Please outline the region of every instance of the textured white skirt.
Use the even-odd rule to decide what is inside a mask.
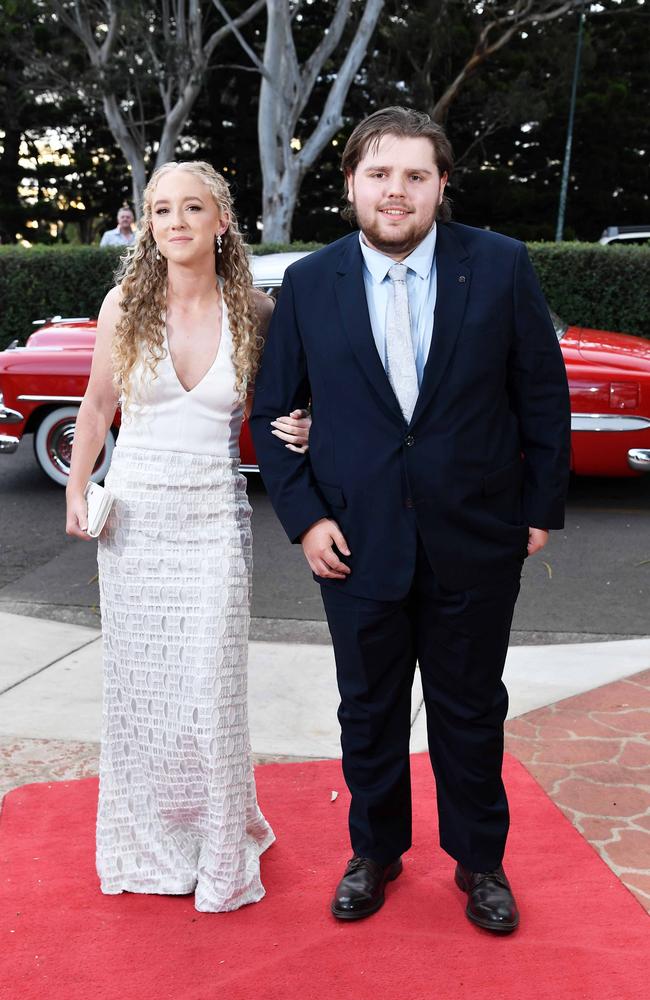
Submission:
[[[172,894],[194,893],[197,911],[225,911],[259,900],[263,896],[258,857],[275,839],[257,804],[247,720],[247,654],[252,556],[250,509],[236,459],[117,446],[106,484],[117,500],[99,542],[98,555],[104,654],[104,700],[97,835],[97,867],[103,893],[134,892]]]

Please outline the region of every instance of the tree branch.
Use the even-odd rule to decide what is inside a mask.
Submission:
[[[335,13],[321,41],[311,55],[305,62],[301,73],[302,85],[309,94],[313,88],[318,75],[326,61],[333,53],[341,40],[348,18],[351,6],[351,0],[343,0],[337,6]]]
[[[430,112],[432,118],[437,122],[442,123],[446,120],[450,107],[464,84],[486,61],[510,41],[512,37],[529,24],[554,20],[584,6],[582,0],[518,0],[516,4],[500,15],[495,11],[491,11],[493,17],[480,31],[472,53],[461,70],[436,102]],[[501,32],[495,40],[490,42],[490,36],[501,28]]]
[[[256,0],[240,15],[233,20],[226,12],[219,10],[219,6],[213,1],[217,9],[226,19],[226,24],[214,32],[207,41],[204,46],[204,54],[207,62],[209,60],[214,50],[219,43],[232,32],[236,34],[236,38],[240,39],[235,30],[242,27],[255,17],[264,7],[266,0]]]

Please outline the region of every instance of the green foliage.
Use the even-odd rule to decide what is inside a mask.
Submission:
[[[548,303],[565,322],[593,328],[629,333],[650,338],[650,246],[609,246],[598,244],[565,242],[561,243],[534,243],[529,245],[530,255]]]
[[[530,254],[550,306],[567,322],[650,337],[650,248],[571,243],[536,243],[530,245]],[[24,248],[0,246],[0,349],[17,337],[22,343],[33,330],[32,321],[56,315],[73,316],[96,316],[104,296],[113,283],[122,249],[77,246]],[[317,249],[321,244],[313,243],[263,244],[254,248],[256,254]]]
[[[106,126],[97,71],[90,70],[83,44],[54,15],[51,0],[1,0],[0,11],[0,240],[13,243],[19,232],[33,243],[90,243],[114,223],[115,211],[130,197],[131,181],[122,153]],[[578,21],[575,8],[562,19],[530,23],[470,74],[451,105],[445,122],[459,162],[449,191],[457,221],[505,233],[527,241],[554,238]],[[588,5],[577,101],[565,237],[595,241],[606,225],[646,224],[650,183],[650,61],[647,57],[647,5],[637,0],[606,0]],[[304,178],[292,229],[295,239],[332,241],[350,230],[337,210],[341,200],[340,152],[355,123],[378,107],[397,103],[430,111],[471,57],[480,29],[491,21],[497,38],[496,16],[513,5],[494,0],[387,0],[368,53],[346,100],[341,130]],[[236,36],[223,39],[174,153],[181,159],[198,158],[210,160],[231,183],[240,224],[251,242],[257,240],[262,193],[257,128],[259,74],[252,73]],[[154,47],[161,68],[179,67],[186,56],[172,25],[167,32],[157,0],[131,4],[112,2],[125,21],[118,48],[118,90],[145,132],[146,144],[153,149],[162,123],[157,70],[152,62]],[[322,38],[337,0],[305,4],[293,23],[298,57],[304,61]],[[346,44],[347,36],[329,61],[295,127],[294,136],[304,142],[312,130]],[[243,34],[260,56],[264,46],[264,16],[261,11]],[[223,20],[209,0],[203,3],[205,37]],[[236,17],[248,4],[248,0],[227,0],[228,13]],[[106,3],[66,4],[100,13]],[[537,8],[548,7],[548,0],[534,0]]]
[[[0,243],[12,245],[27,237],[32,244],[91,243],[105,229],[114,227],[116,211],[131,194],[131,178],[106,124],[100,102],[87,98],[83,55],[80,45],[43,0],[1,0],[0,11]]]
[[[554,239],[578,26],[577,2],[571,12],[556,20],[535,20],[471,72],[450,106],[445,123],[458,162],[448,190],[457,222],[488,228],[525,241]],[[650,63],[647,44],[647,6],[633,0],[606,0],[586,5],[587,17],[577,98],[565,233],[565,239],[596,240],[607,225],[647,224],[650,181],[650,116]],[[343,231],[335,213],[323,211],[323,206],[337,204],[340,187],[337,156],[354,122],[377,107],[398,103],[430,112],[470,58],[481,28],[492,22],[491,43],[501,35],[496,18],[512,7],[559,8],[545,0],[527,4],[458,0],[387,0],[385,14],[372,41],[372,52],[346,102],[346,120],[336,149],[326,150],[304,182],[292,232],[301,238],[308,224],[309,232],[330,240]],[[327,202],[324,198],[325,178],[334,178]]]
[[[18,247],[0,247],[0,346],[4,347],[17,336],[22,343],[33,330],[32,321],[58,315],[69,316],[96,316],[104,296],[113,283],[113,275],[119,261],[120,249],[77,246],[39,247],[27,249]]]
[[[290,252],[311,251],[319,249],[323,246],[323,242],[311,241],[307,242],[295,241],[290,244],[274,243],[268,243],[256,244],[250,248],[255,256],[267,255],[273,253]]]

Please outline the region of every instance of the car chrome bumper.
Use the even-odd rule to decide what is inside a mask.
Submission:
[[[0,434],[0,453],[11,453],[15,452],[20,442],[19,438],[12,436]]]
[[[26,418],[21,413],[3,405],[0,405],[0,425],[20,423]]]
[[[628,450],[628,464],[633,470],[641,472],[650,473],[650,449],[636,448]]]

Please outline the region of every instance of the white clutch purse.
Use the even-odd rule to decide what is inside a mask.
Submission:
[[[84,494],[87,504],[88,519],[87,534],[94,538],[99,536],[105,524],[114,501],[113,495],[106,489],[90,480],[85,489]]]

